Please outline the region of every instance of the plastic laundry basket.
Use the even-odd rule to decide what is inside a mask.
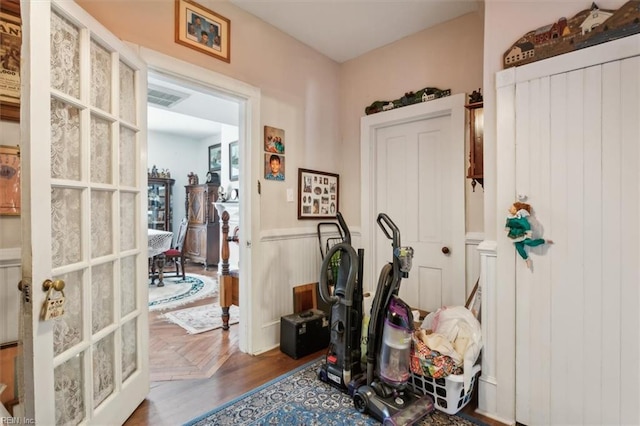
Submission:
[[[448,414],[455,414],[468,404],[472,396],[476,380],[481,368],[479,364],[473,366],[472,376],[469,388],[465,394],[463,375],[450,375],[443,378],[436,379],[416,374],[412,372],[410,379],[410,384],[415,392],[431,396],[434,402],[435,408]]]

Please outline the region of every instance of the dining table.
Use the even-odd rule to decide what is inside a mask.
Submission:
[[[149,228],[148,231],[148,255],[150,267],[150,274],[151,284],[153,284],[156,277],[156,269],[158,281],[157,286],[160,287],[164,286],[163,277],[164,268],[166,260],[165,252],[170,249],[173,238],[173,233],[169,231],[158,230]]]

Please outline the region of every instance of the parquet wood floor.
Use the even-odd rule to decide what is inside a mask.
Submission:
[[[223,332],[219,329],[193,335],[187,334],[185,330],[177,325],[170,323],[160,316],[165,312],[159,311],[149,313],[150,340],[149,345],[150,378],[152,382],[160,381],[202,379],[211,377],[219,367],[229,356],[228,347],[237,347],[238,343],[237,327],[231,326],[230,330]],[[202,266],[193,264],[186,267],[187,272],[214,277],[218,272],[214,269],[204,270]],[[216,303],[218,298],[217,293],[215,296],[202,299],[175,309],[180,309],[207,304]]]
[[[324,354],[324,349],[296,360],[284,354],[277,348],[256,356],[241,353],[238,348],[238,327],[232,326],[226,331],[219,329],[196,335],[188,335],[179,326],[165,322],[153,311],[149,316],[150,330],[150,366],[152,382],[149,395],[123,425],[128,426],[173,426],[183,424],[279,376]],[[473,400],[463,411],[468,414],[483,421],[491,426],[502,426],[501,423],[474,413],[476,404]],[[187,272],[213,276],[217,273],[215,269],[205,270],[199,265],[187,265]],[[195,302],[191,306],[213,302],[210,298]]]

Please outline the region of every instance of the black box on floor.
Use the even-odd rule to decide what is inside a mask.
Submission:
[[[329,322],[327,315],[322,311],[315,309],[311,309],[302,312],[281,317],[280,330],[280,350],[295,359],[305,356],[328,346],[330,337]]]

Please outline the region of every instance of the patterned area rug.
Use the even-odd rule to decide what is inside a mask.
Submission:
[[[163,280],[165,285],[161,288],[156,285],[149,285],[149,311],[165,310],[174,308],[206,297],[213,296],[218,290],[218,282],[213,278],[195,274],[187,274],[185,281],[180,277],[170,277]]]
[[[205,426],[238,424],[249,425],[262,425],[266,424],[283,425],[329,425],[333,426],[348,425],[380,425],[378,421],[367,415],[359,413],[354,407],[352,398],[335,388],[319,380],[316,372],[323,359],[318,359],[299,368],[243,395],[238,398],[186,423],[187,426]],[[485,424],[475,419],[463,418],[464,414],[449,415],[440,411],[435,410],[416,424],[423,425],[447,425],[464,426]]]
[[[169,312],[162,315],[166,320],[179,326],[186,330],[188,334],[196,334],[219,328],[223,325],[221,317],[222,313],[222,308],[216,303],[178,310]],[[229,325],[235,324],[239,322],[239,306],[231,305],[229,311],[230,316]]]

